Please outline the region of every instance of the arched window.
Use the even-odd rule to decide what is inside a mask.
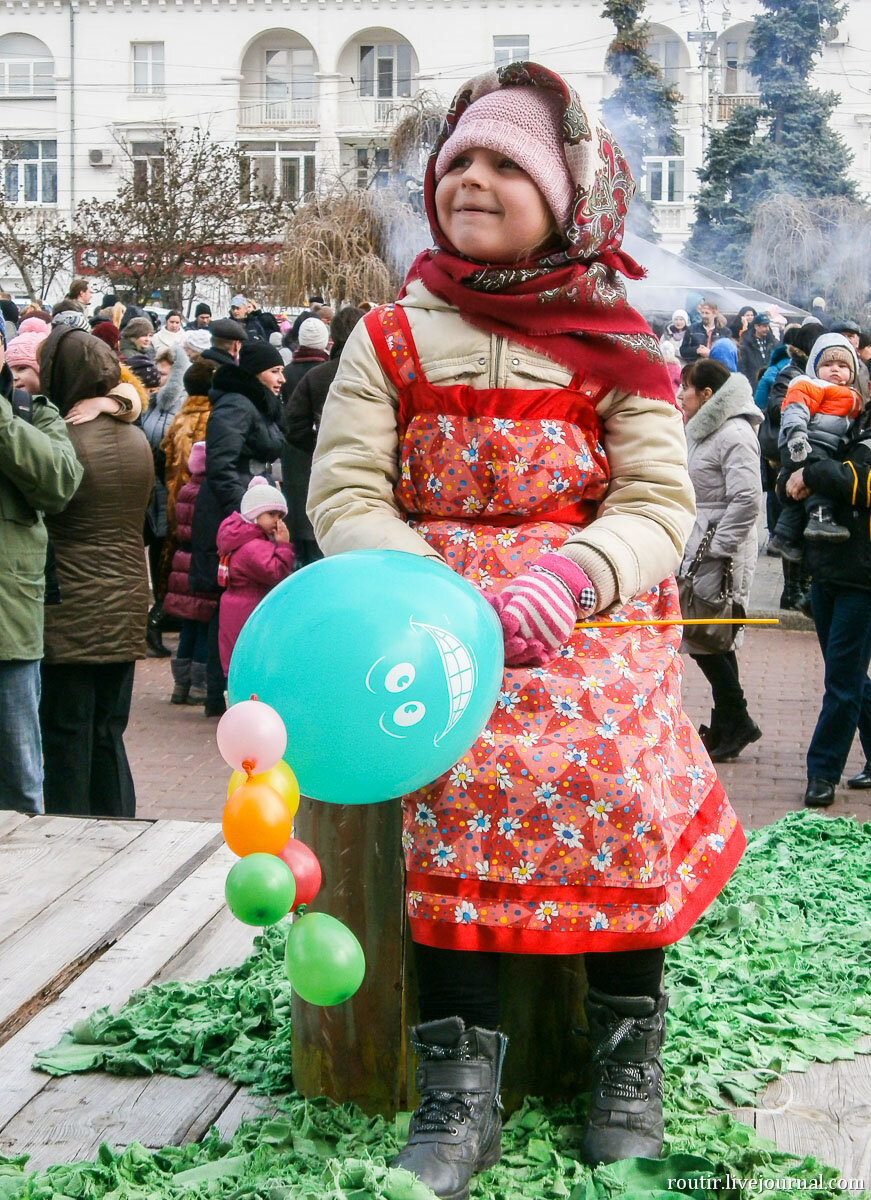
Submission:
[[[54,60],[47,46],[37,38],[27,34],[13,33],[0,37],[0,97],[6,98],[25,97],[43,97],[50,98],[55,96],[55,77]]]

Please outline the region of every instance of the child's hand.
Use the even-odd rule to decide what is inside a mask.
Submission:
[[[122,407],[117,400],[111,397],[104,396],[81,399],[72,406],[65,418],[66,423],[77,424],[90,422],[102,413],[113,415],[118,414]]]
[[[290,536],[287,527],[283,521],[279,520],[275,528],[274,539],[277,544],[288,544],[290,541]]]
[[[582,569],[561,554],[543,555],[534,566],[514,579],[497,595],[485,594],[496,611],[502,625],[505,645],[505,659],[508,666],[539,666],[551,660],[571,636],[580,611],[588,614],[596,608],[596,594],[590,580]]]
[[[811,446],[808,438],[806,434],[802,432],[797,432],[789,437],[787,444],[791,460],[797,463],[805,461],[811,451]]]

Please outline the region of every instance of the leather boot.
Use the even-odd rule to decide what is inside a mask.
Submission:
[[[871,760],[866,760],[864,765],[861,771],[847,781],[847,787],[854,790],[862,790],[871,789]]]
[[[461,1018],[453,1017],[418,1025],[412,1029],[411,1043],[419,1058],[415,1082],[422,1099],[411,1119],[407,1143],[390,1165],[402,1167],[418,1176],[442,1200],[467,1200],[471,1176],[497,1163],[501,1155],[501,1102],[499,1091],[507,1038],[500,1033],[478,1027],[466,1028]]]
[[[702,742],[709,754],[715,750],[716,746],[722,735],[722,723],[715,708],[711,710],[710,726],[703,725],[699,725],[698,730]]]
[[[206,678],[206,664],[193,661],[190,668],[190,686],[186,701],[187,705],[204,705],[207,697]]]
[[[582,1157],[588,1164],[609,1163],[632,1157],[658,1158],[661,1153],[664,1134],[662,1069],[660,1054],[665,1032],[666,995],[627,997],[610,996],[590,988],[585,1004],[593,1056],[593,1080],[588,1118],[582,1149]]]
[[[170,665],[174,683],[173,691],[170,698],[170,703],[179,705],[187,703],[191,681],[191,658],[183,659],[173,656]]]
[[[162,614],[162,606],[160,602],[155,602],[148,614],[146,634],[146,650],[147,656],[161,658],[170,656],[172,651],[163,645],[161,628]]]
[[[762,738],[762,731],[750,717],[745,708],[742,715],[724,725],[716,746],[709,753],[713,763],[725,762],[737,757],[744,748]]]

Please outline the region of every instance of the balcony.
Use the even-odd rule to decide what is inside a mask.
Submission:
[[[742,94],[721,94],[711,97],[709,101],[709,120],[716,123],[726,123],[732,116],[737,108],[742,105],[754,107],[759,107],[760,99],[759,94],[746,93]]]
[[[340,108],[340,124],[343,130],[353,130],[377,133],[389,133],[396,125],[401,118],[403,106],[408,102],[405,98],[387,99],[377,99],[358,97],[354,99],[342,101]]]
[[[317,102],[313,99],[308,100],[274,99],[262,99],[253,101],[243,101],[240,105],[239,126],[244,129],[259,129],[264,128],[281,129],[311,128],[317,126]]]

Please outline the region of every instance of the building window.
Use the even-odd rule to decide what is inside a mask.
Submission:
[[[150,191],[162,184],[164,168],[164,148],[162,142],[131,142],[130,152],[132,161],[134,193],[139,199],[147,196]]]
[[[406,43],[394,44],[360,45],[359,91],[360,97],[374,97],[380,99],[411,97],[411,47]]]
[[[643,190],[647,201],[655,203],[684,203],[684,157],[646,157],[643,161]]]
[[[14,141],[6,140],[3,145],[3,193],[6,200],[13,204],[52,205],[57,203],[57,140],[24,140]]]
[[[264,122],[293,123],[313,123],[315,118],[314,109],[314,58],[312,50],[283,48],[265,50],[265,93]]]
[[[56,93],[54,67],[54,62],[46,46],[38,38],[22,34],[11,34],[0,37],[0,96],[5,98],[28,97],[54,97]]]
[[[494,63],[496,69],[504,67],[514,62],[529,60],[529,35],[507,35],[493,37]]]
[[[389,149],[385,147],[358,147],[356,151],[357,187],[363,189],[373,186],[379,188],[386,187],[389,181]]]
[[[240,186],[240,194],[243,203],[256,202],[258,194],[264,192],[291,202],[297,202],[315,190],[315,164],[314,143],[274,142],[245,142],[240,145],[243,152]]]
[[[165,84],[164,55],[164,42],[134,42],[132,46],[133,78],[133,92],[139,94],[159,94],[164,92]]]
[[[666,38],[653,40],[648,47],[648,55],[659,67],[666,83],[675,87],[679,86],[680,39],[676,38]]]

